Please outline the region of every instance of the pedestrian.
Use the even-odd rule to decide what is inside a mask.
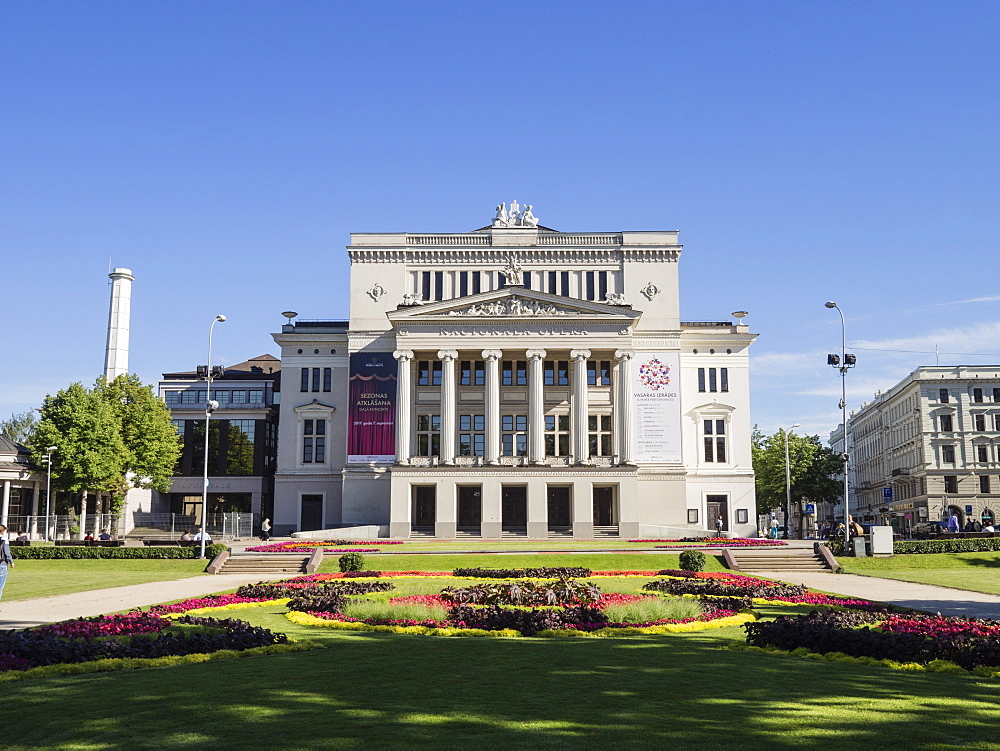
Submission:
[[[948,520],[947,527],[948,532],[951,533],[958,534],[961,528],[960,521],[958,515],[954,512],[952,512]]]
[[[4,525],[0,525],[0,598],[2,598],[3,591],[8,573],[9,568],[13,568],[14,562],[6,535],[7,529]]]
[[[718,537],[721,537],[724,527],[724,520],[721,514],[717,518],[715,522],[716,531]]]
[[[980,521],[978,520],[974,520],[973,523],[973,532],[978,533],[982,531],[982,525]]]
[[[264,542],[268,542],[270,538],[271,524],[269,518],[264,518],[261,524],[261,531],[260,540]]]
[[[779,527],[778,522],[776,518],[771,518],[771,539],[778,539],[778,533]]]

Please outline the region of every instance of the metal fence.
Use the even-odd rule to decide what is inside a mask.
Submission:
[[[182,514],[133,512],[129,535],[148,537],[155,536],[178,538],[186,531],[194,532],[197,527],[201,525],[198,516]],[[213,539],[228,539],[252,537],[259,521],[256,514],[241,512],[227,512],[206,515],[205,529]]]

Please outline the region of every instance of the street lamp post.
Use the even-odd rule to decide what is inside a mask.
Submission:
[[[57,450],[57,446],[51,446],[46,448],[47,479],[46,486],[46,515],[44,539],[50,541],[50,523],[51,475],[52,453]]]
[[[837,309],[841,319],[842,329],[842,345],[840,355],[830,354],[827,359],[828,364],[839,369],[842,379],[842,398],[839,405],[842,412],[843,451],[841,455],[843,463],[843,486],[845,535],[844,540],[845,554],[849,549],[849,544],[851,532],[850,525],[849,500],[849,480],[848,476],[849,462],[847,426],[846,387],[846,376],[848,369],[856,365],[856,356],[846,353],[846,324],[843,312],[834,301],[825,302],[825,307],[832,309]]]
[[[219,403],[212,401],[211,387],[213,375],[211,362],[212,346],[212,337],[215,323],[227,321],[226,316],[220,314],[216,316],[211,324],[209,334],[206,373],[207,384],[206,393],[206,417],[204,445],[204,466],[201,514],[200,557],[206,558],[207,518],[207,505],[210,421],[212,413]]]
[[[784,431],[785,464],[786,484],[786,498],[785,539],[789,539],[789,530],[791,514],[791,482],[790,471],[789,448],[789,431],[801,425],[795,424]]]

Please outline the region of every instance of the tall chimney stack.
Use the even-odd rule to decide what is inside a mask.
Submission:
[[[112,281],[105,363],[105,377],[110,382],[120,375],[128,374],[128,361],[130,318],[131,284],[134,278],[130,269],[124,268],[116,268],[108,275]]]

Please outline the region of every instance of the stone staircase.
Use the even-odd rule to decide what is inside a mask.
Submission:
[[[788,548],[742,549],[730,549],[729,554],[738,571],[748,573],[759,573],[830,572],[831,570],[822,556],[809,548],[788,547]]]
[[[277,578],[305,573],[307,564],[310,557],[290,554],[266,554],[262,555],[234,554],[228,557],[218,573],[233,574],[258,574],[264,577]]]

